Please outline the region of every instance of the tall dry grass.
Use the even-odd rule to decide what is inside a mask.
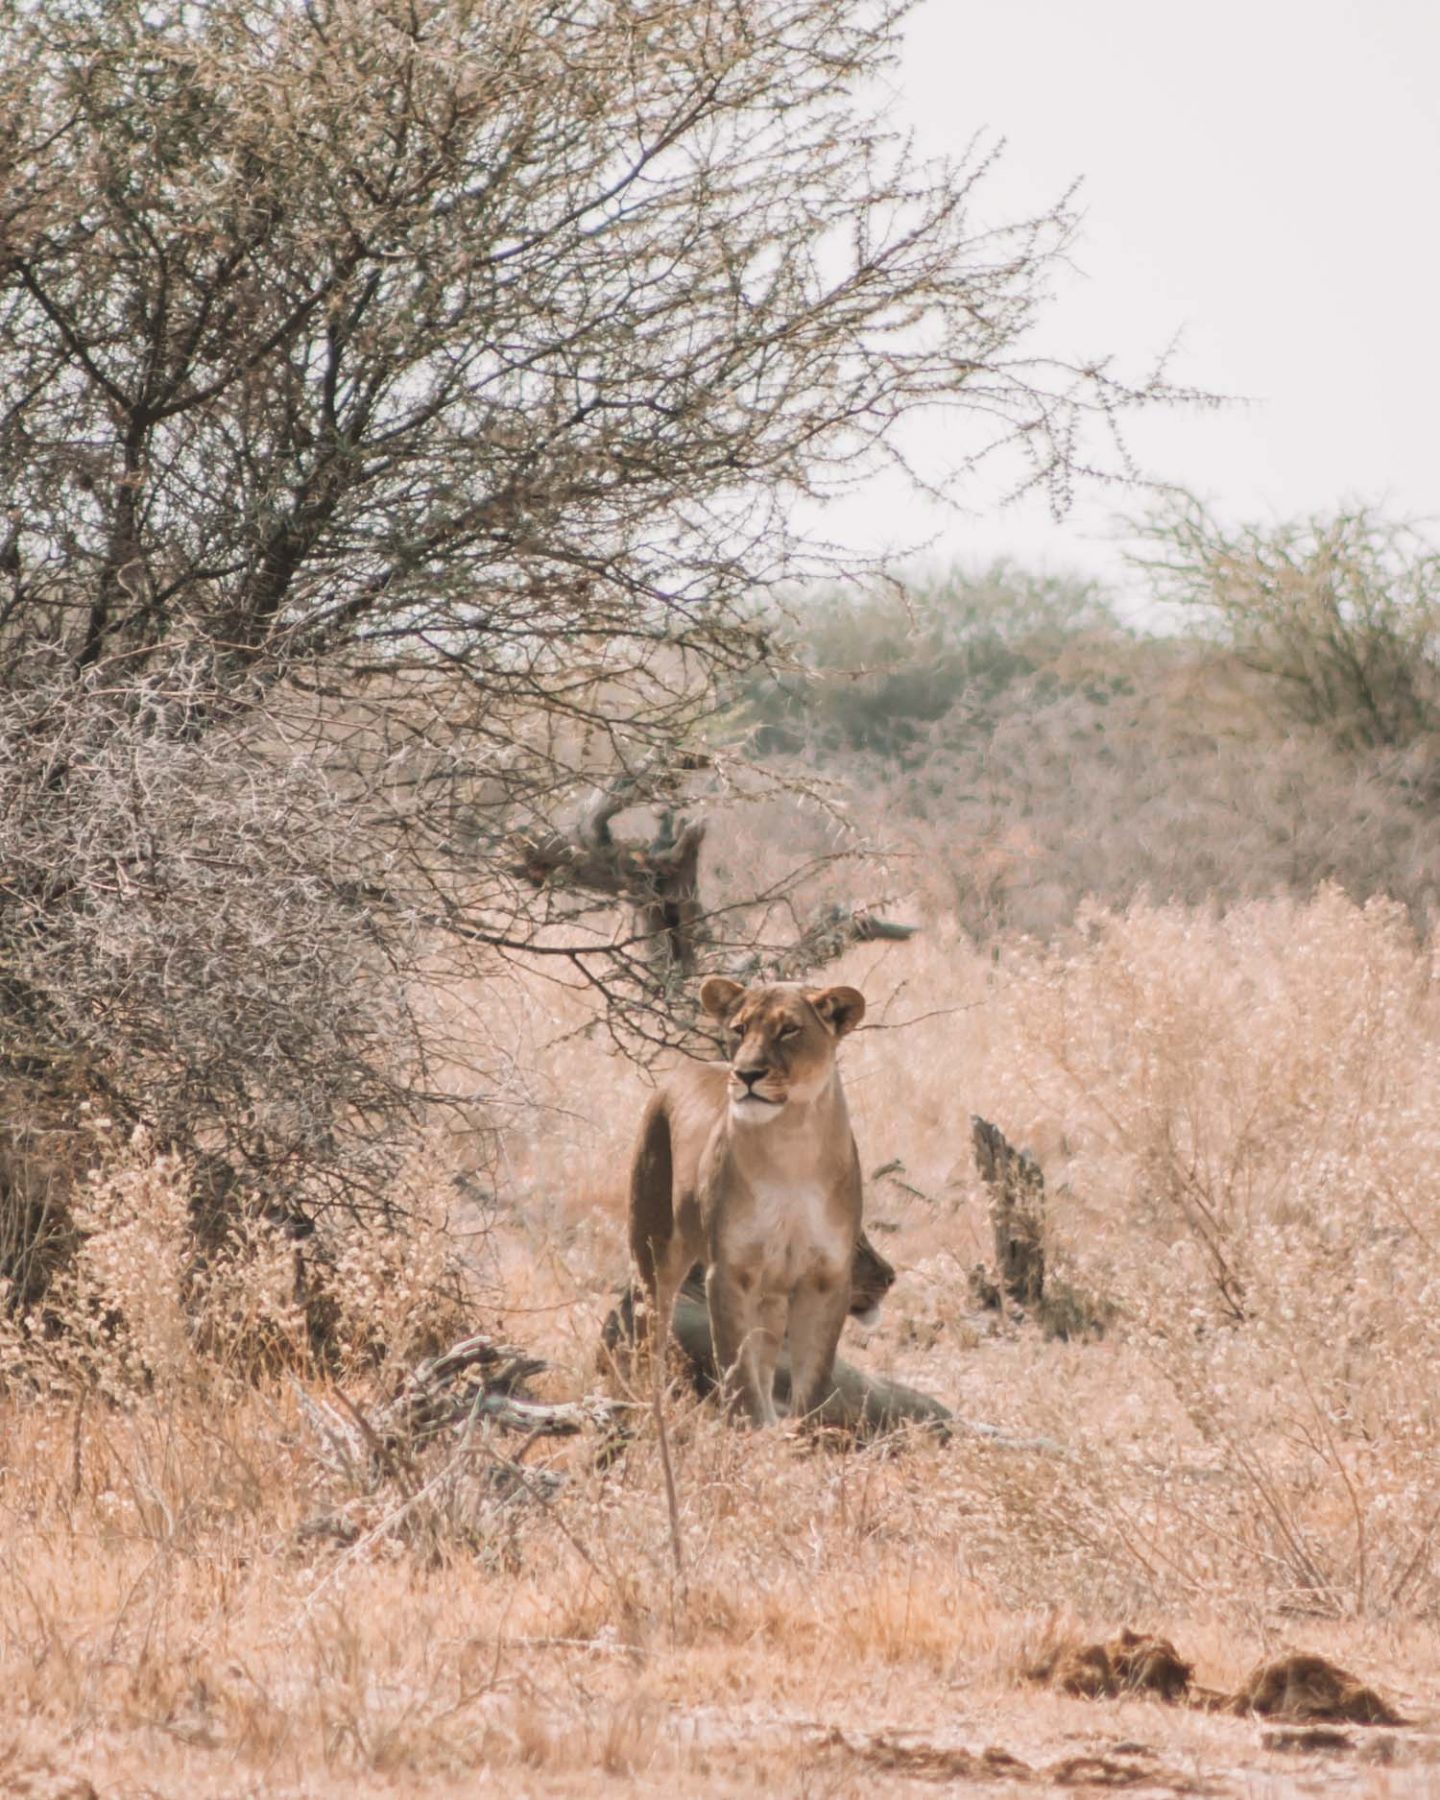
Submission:
[[[1189,1427],[1204,1484],[1183,1495],[1162,1469],[1136,1476],[1136,1509],[1156,1517],[1134,1533],[1133,1554],[1153,1561],[1156,1584],[1204,1593],[1225,1586],[1252,1608],[1354,1615],[1432,1614],[1440,1600],[1436,1539],[1440,1454],[1434,1373],[1440,1362],[1435,1300],[1440,1288],[1440,1004],[1433,953],[1416,942],[1401,907],[1380,901],[1361,908],[1330,889],[1311,902],[1253,903],[1223,915],[1144,907],[1082,916],[1083,942],[1070,954],[1017,958],[1009,1000],[1016,1054],[998,1058],[1006,1089],[1064,1125],[1066,1198],[1056,1224],[1081,1282],[1116,1298],[1126,1314],[1125,1339],[1161,1373]]]
[[[1226,912],[1139,904],[1121,913],[1091,907],[1064,948],[1012,942],[997,956],[979,954],[942,920],[907,948],[853,952],[837,973],[871,995],[871,1021],[846,1050],[847,1087],[867,1169],[884,1170],[867,1199],[870,1221],[903,1268],[891,1320],[867,1346],[873,1360],[962,1401],[976,1415],[1055,1436],[1072,1454],[1066,1465],[995,1464],[982,1504],[994,1508],[1007,1593],[1032,1604],[1059,1584],[1078,1605],[1219,1606],[1242,1618],[1431,1616],[1440,1605],[1440,1418],[1433,1373],[1440,1364],[1440,1113],[1440,1003],[1432,949],[1416,940],[1403,908],[1381,901],[1361,907],[1331,888],[1309,901],[1254,901]],[[972,1110],[1037,1148],[1050,1180],[1050,1253],[1055,1273],[1117,1310],[1105,1342],[1084,1347],[989,1341],[968,1297],[966,1274],[986,1253],[988,1228],[967,1145]],[[594,1292],[588,1268],[621,1278],[621,1170],[638,1083],[570,1037],[556,1087],[589,1098],[564,1125],[515,1147],[515,1173],[579,1292]]]
[[[1005,1747],[1039,1763],[1102,1716],[1018,1685],[1027,1652],[1066,1621],[1160,1627],[1220,1686],[1265,1648],[1297,1640],[1357,1664],[1423,1716],[1440,1692],[1440,1408],[1436,1396],[1440,1230],[1436,1096],[1440,1035],[1434,956],[1397,907],[1326,892],[1309,901],[1088,911],[1063,947],[1016,940],[982,954],[943,917],[910,945],[855,950],[835,972],[871,997],[868,1027],[846,1042],[844,1069],[866,1172],[868,1220],[901,1276],[878,1330],[848,1337],[843,1353],[944,1396],[961,1414],[1052,1445],[1015,1451],[970,1434],[839,1454],[727,1428],[707,1405],[675,1399],[670,1417],[686,1567],[674,1570],[657,1447],[642,1407],[624,1453],[599,1465],[594,1437],[527,1444],[485,1428],[390,1468],[330,1455],[315,1418],[375,1410],[424,1337],[448,1240],[438,1217],[431,1249],[338,1280],[358,1330],[348,1366],[268,1375],[217,1360],[196,1331],[197,1299],[174,1282],[182,1240],[177,1171],[139,1145],[121,1151],[87,1194],[77,1279],[91,1384],[42,1331],[10,1344],[0,1528],[0,1674],[13,1701],[12,1768],[157,1794],[740,1791],[849,1792],[864,1775],[825,1734],[908,1730]],[[598,1321],[623,1274],[623,1165],[644,1082],[590,1031],[584,997],[547,983],[509,992],[490,1026],[535,1074],[534,1108],[503,1129],[487,1258],[468,1275],[460,1315],[550,1356],[555,1397],[592,1389]],[[976,1307],[966,1277],[987,1251],[987,1216],[967,1150],[972,1111],[1033,1145],[1047,1173],[1052,1271],[1115,1309],[1104,1338],[1060,1343]],[[1192,1768],[1234,1767],[1240,1726],[1147,1711],[1114,1729],[1167,1745]],[[247,1305],[285,1328],[285,1269],[261,1257],[227,1272],[222,1320]]]

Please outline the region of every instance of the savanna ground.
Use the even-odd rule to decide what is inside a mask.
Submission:
[[[1370,511],[1233,534],[1181,496],[1146,536],[1156,601],[1200,618],[1200,636],[1133,632],[1093,590],[1021,576],[804,588],[845,569],[791,503],[852,492],[910,410],[943,403],[956,426],[938,489],[973,504],[981,465],[1064,510],[1077,483],[1133,476],[1118,430],[1137,407],[1202,398],[1092,351],[1055,363],[1030,334],[1079,225],[1068,201],[1013,220],[982,189],[995,149],[929,163],[887,123],[904,0],[530,8],[511,0],[10,4],[0,42],[3,139],[0,744],[0,1790],[38,1797],[923,1790],[932,1783],[1418,1789],[1436,1781],[1436,1045],[1433,957],[1440,879],[1440,555]],[[569,1440],[505,1431],[491,1390],[428,1445],[384,1427],[415,1361],[478,1329],[545,1355],[554,1401],[592,1393],[599,1322],[622,1276],[621,1187],[643,1079],[608,1047],[685,1034],[668,969],[809,953],[864,906],[905,906],[923,937],[840,965],[873,1009],[846,1057],[877,1237],[901,1271],[882,1329],[848,1349],[1004,1431],[841,1450],[672,1401],[673,1485],[643,1404],[622,1441],[595,1402]],[[1333,1653],[1420,1725],[1357,1729],[1331,1757],[1269,1745],[1246,1719],[1038,1692],[1022,1670],[1067,1631],[1167,1634],[1217,1689],[1284,1642]],[[1104,1334],[1061,1341],[970,1302],[985,1220],[967,1151],[972,1111],[1034,1146],[1049,1179],[1051,1271]],[[617,795],[651,812],[644,840],[608,836]]]
[[[128,1145],[92,1183],[74,1294],[97,1319],[84,1370],[57,1348],[43,1394],[5,1400],[0,1667],[8,1698],[0,1789],[34,1796],[547,1793],[926,1793],[938,1785],[1127,1785],[1154,1792],[1396,1794],[1440,1790],[1440,1395],[1439,1005],[1433,956],[1400,906],[1328,890],[1310,899],[1086,911],[1062,945],[1013,938],[981,953],[940,914],[911,945],[853,950],[835,972],[870,996],[871,1017],[843,1057],[866,1172],[868,1227],[901,1272],[878,1330],[848,1328],[842,1354],[943,1397],[964,1418],[1046,1443],[1015,1450],[966,1433],[844,1451],[725,1428],[709,1406],[676,1396],[670,1412],[684,1561],[676,1578],[656,1440],[642,1408],[623,1455],[597,1468],[597,1432],[530,1444],[477,1427],[459,1451],[367,1476],[322,1426],[377,1406],[396,1372],[229,1374],[176,1295],[184,1193],[176,1170]],[[556,1399],[594,1391],[597,1328],[624,1270],[623,1169],[644,1078],[606,1051],[575,994],[536,981],[490,1003],[491,1028],[536,1075],[529,1111],[459,1201],[449,1179],[464,1142],[438,1145],[413,1179],[420,1226],[391,1260],[372,1247],[334,1277],[353,1313],[398,1346],[419,1320],[478,1325],[550,1359],[539,1388]],[[1036,1689],[1022,1670],[1061,1634],[1104,1636],[1125,1623],[1171,1637],[1209,1688],[1234,1687],[1259,1657],[1288,1646],[1324,1652],[1380,1688],[1416,1726],[1350,1729],[1348,1750],[1268,1748],[1258,1722],[1133,1699],[1084,1701]],[[988,1253],[987,1217],[967,1146],[972,1111],[1032,1146],[1046,1170],[1053,1274],[1112,1316],[1103,1336],[1062,1341],[975,1306],[967,1276]],[[280,1241],[208,1300],[212,1316],[294,1333],[292,1247]],[[460,1248],[466,1290],[446,1270]]]

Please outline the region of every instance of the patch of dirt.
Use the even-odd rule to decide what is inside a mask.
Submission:
[[[977,1754],[962,1747],[940,1745],[924,1740],[879,1733],[856,1738],[833,1728],[823,1741],[823,1747],[840,1750],[876,1769],[907,1777],[944,1782],[993,1780],[1030,1780],[1036,1773],[1030,1766],[1000,1747],[990,1747]]]
[[[1278,1727],[1262,1733],[1260,1741],[1263,1748],[1271,1751],[1300,1753],[1349,1751],[1355,1748],[1355,1740],[1351,1735],[1333,1726]]]

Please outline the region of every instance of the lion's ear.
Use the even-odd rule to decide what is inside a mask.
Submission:
[[[701,983],[699,995],[701,1006],[706,1013],[723,1022],[729,1017],[746,991],[743,985],[729,978],[718,976],[709,976]]]
[[[866,1003],[862,994],[852,987],[839,986],[818,990],[806,990],[805,998],[823,1020],[841,1037],[859,1025],[865,1015]]]

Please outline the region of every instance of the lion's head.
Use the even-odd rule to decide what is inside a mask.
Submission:
[[[700,1000],[705,1011],[724,1025],[730,1054],[729,1097],[731,1119],[748,1124],[763,1124],[778,1116],[791,1103],[805,1104],[818,1097],[832,1076],[837,1040],[858,1025],[865,1014],[865,998],[852,987],[809,988],[787,982],[748,989],[728,978],[713,976],[701,983]]]

